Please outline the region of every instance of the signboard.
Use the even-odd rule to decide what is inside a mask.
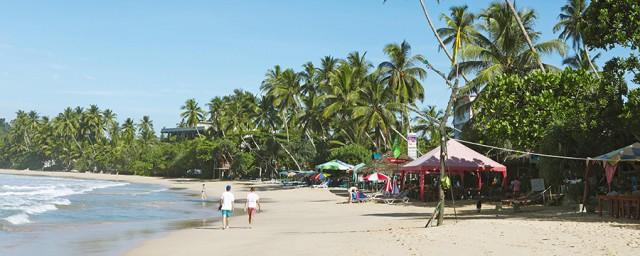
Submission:
[[[408,148],[407,153],[409,157],[413,159],[417,159],[418,158],[417,153],[417,134],[415,133],[408,133],[407,140],[407,144]]]
[[[542,191],[546,190],[545,189],[544,179],[539,178],[537,179],[532,179],[530,180],[532,191],[537,192]]]

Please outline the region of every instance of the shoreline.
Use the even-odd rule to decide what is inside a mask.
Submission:
[[[206,183],[209,200],[222,192],[224,185],[231,183],[237,199],[244,199],[249,186],[254,186],[261,198],[262,211],[257,215],[254,225],[249,226],[241,208],[245,205],[243,200],[237,200],[234,215],[230,220],[231,230],[222,230],[213,222],[197,227],[187,226],[172,230],[134,245],[125,255],[234,255],[240,252],[244,254],[275,255],[325,255],[329,254],[352,255],[432,255],[437,254],[524,255],[557,255],[562,254],[611,255],[640,255],[640,223],[619,219],[601,218],[594,214],[581,215],[567,207],[554,207],[532,206],[523,208],[520,212],[512,212],[510,207],[498,212],[491,203],[483,204],[482,213],[476,213],[474,201],[457,201],[457,221],[453,216],[453,209],[447,207],[444,226],[425,229],[424,225],[433,211],[434,202],[392,205],[373,203],[347,204],[345,190],[304,188],[286,189],[278,185],[231,181],[227,182],[100,174],[66,173],[0,170],[0,173],[115,180],[119,181],[162,184],[170,188],[184,189],[199,196],[201,184]]]

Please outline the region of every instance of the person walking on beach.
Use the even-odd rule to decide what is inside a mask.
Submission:
[[[259,196],[255,193],[255,188],[251,186],[250,191],[250,192],[247,196],[245,207],[245,211],[249,212],[248,213],[248,218],[249,224],[252,224],[253,219],[256,213],[256,209],[259,212],[261,208],[259,200]]]
[[[206,201],[207,199],[205,184],[203,182],[202,186],[201,195],[201,199],[202,201]]]
[[[232,215],[234,202],[235,200],[233,193],[231,193],[231,186],[227,185],[225,190],[227,190],[221,195],[220,200],[220,204],[219,209],[220,209],[222,213],[223,225],[223,229],[228,229],[229,227],[229,220],[228,218]]]

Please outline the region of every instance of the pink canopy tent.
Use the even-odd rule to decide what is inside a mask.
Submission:
[[[463,145],[454,139],[450,139],[447,143],[448,157],[446,161],[447,171],[453,173],[476,172],[479,178],[479,172],[489,171],[501,173],[503,180],[503,186],[507,183],[506,179],[507,171],[505,166]],[[408,163],[400,168],[401,179],[404,184],[404,178],[407,173],[416,173],[420,174],[420,199],[424,201],[424,175],[430,173],[439,173],[440,169],[440,147],[437,147],[415,160]],[[481,180],[478,178],[478,185],[481,186]]]

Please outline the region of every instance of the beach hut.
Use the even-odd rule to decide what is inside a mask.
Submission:
[[[583,205],[585,205],[588,197],[589,189],[589,178],[591,174],[591,166],[594,164],[602,164],[605,171],[605,175],[607,183],[610,191],[611,189],[611,183],[614,176],[619,163],[624,162],[640,162],[640,141],[635,143],[627,146],[593,158],[588,158],[585,173],[584,182]]]
[[[465,146],[453,139],[447,140],[448,156],[446,160],[447,172],[454,173],[475,172],[479,178],[479,172],[497,172],[501,174],[503,178],[503,187],[506,183],[507,168],[503,165]],[[419,174],[420,196],[420,200],[424,200],[424,178],[426,174],[433,173],[439,173],[440,169],[440,146],[416,159],[406,164],[400,168],[401,180],[402,184],[404,184],[405,175],[410,173]]]

